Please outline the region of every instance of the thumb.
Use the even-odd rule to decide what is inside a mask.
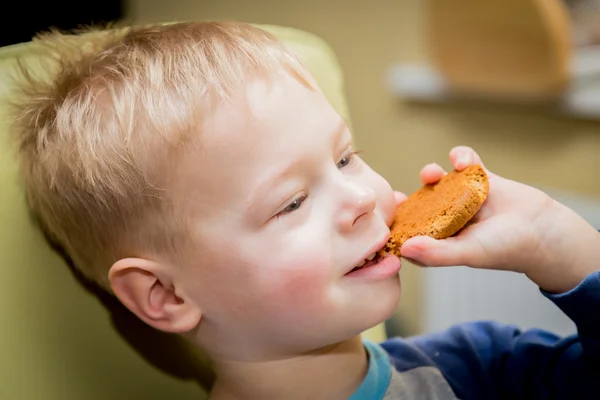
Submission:
[[[439,240],[426,236],[417,236],[406,241],[400,249],[402,257],[414,260],[418,263],[427,266],[462,266],[479,267],[483,258],[484,252],[479,242],[471,237],[463,236],[457,236]]]
[[[394,191],[394,194],[396,205],[397,206],[403,202],[407,199],[407,195],[403,193],[398,191]]]

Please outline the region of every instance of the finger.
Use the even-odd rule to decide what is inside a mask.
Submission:
[[[427,236],[418,236],[407,240],[401,248],[400,251],[403,257],[411,259],[422,265],[429,266],[460,266],[464,265],[474,267],[481,267],[481,261],[483,258],[483,249],[477,241],[465,236],[458,236],[440,240],[437,240]]]
[[[435,163],[432,163],[425,166],[420,172],[420,178],[423,184],[432,184],[438,182],[446,173],[443,168],[439,165]]]
[[[394,191],[394,193],[396,204],[397,206],[407,199],[407,196],[403,193],[396,191]]]
[[[485,168],[485,167],[479,155],[471,148],[467,146],[455,146],[450,152],[450,160],[454,168],[459,171],[464,169],[471,165],[478,164]]]

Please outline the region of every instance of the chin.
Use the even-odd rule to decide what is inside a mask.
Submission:
[[[401,282],[399,277],[394,280],[390,280],[389,285],[389,287],[384,290],[382,290],[381,297],[380,307],[379,311],[382,319],[379,323],[383,322],[387,320],[392,317],[398,307],[401,297]]]
[[[396,279],[391,279],[379,285],[375,296],[371,295],[369,301],[365,301],[356,311],[355,315],[359,317],[359,320],[355,319],[358,325],[358,331],[362,332],[386,321],[391,318],[397,309],[400,301],[401,293],[401,285],[399,277]]]

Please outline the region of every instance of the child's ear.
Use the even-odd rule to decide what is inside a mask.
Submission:
[[[199,324],[201,317],[201,311],[197,305],[178,296],[169,276],[161,265],[149,260],[134,258],[128,258],[117,261],[111,268],[109,272],[109,278],[112,290],[119,300],[131,311],[147,324],[162,331],[174,333],[183,333],[192,330]]]

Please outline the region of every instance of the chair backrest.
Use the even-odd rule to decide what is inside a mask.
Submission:
[[[155,331],[135,318],[113,298],[84,285],[56,252],[52,250],[29,217],[19,184],[13,150],[7,137],[8,115],[4,101],[11,97],[10,77],[17,57],[24,57],[35,66],[35,45],[30,43],[0,48],[0,320],[0,352],[2,359],[0,366],[0,399],[50,400],[191,399],[203,398],[200,387],[210,387],[212,375],[202,355],[194,353],[175,337]],[[349,118],[344,92],[342,72],[334,53],[324,41],[314,35],[293,28],[261,25],[261,27],[277,35],[302,57],[332,104],[343,117]],[[370,340],[381,340],[384,336],[383,326],[379,326],[365,333]]]

